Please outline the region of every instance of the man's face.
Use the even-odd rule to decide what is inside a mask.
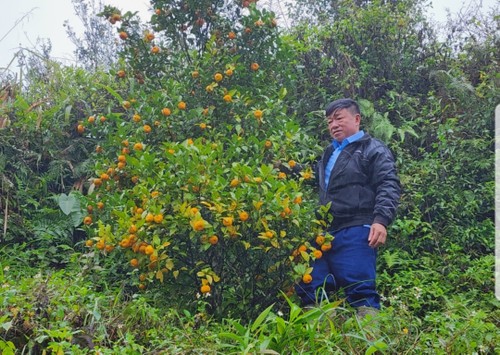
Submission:
[[[359,131],[360,122],[361,118],[359,114],[354,114],[348,109],[341,109],[334,111],[331,115],[327,117],[328,128],[332,138],[340,143],[346,138],[351,136]]]

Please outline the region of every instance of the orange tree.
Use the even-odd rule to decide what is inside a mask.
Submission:
[[[321,233],[323,221],[315,219],[315,198],[310,198],[308,182],[314,178],[308,164],[318,151],[316,141],[301,128],[285,102],[287,91],[284,78],[291,76],[285,44],[281,43],[273,13],[246,2],[222,9],[207,1],[151,1],[155,11],[149,28],[136,22],[130,13],[121,15],[117,9],[107,8],[103,14],[114,20],[119,37],[125,42],[120,67],[115,71],[119,89],[107,88],[115,99],[106,107],[101,107],[77,128],[80,133],[96,140],[95,175],[89,180],[88,213],[83,222],[89,235],[86,245],[101,259],[104,255],[114,265],[115,277],[126,279],[129,285],[160,293],[182,305],[205,305],[211,313],[219,315],[253,316],[275,300],[281,291],[291,293],[296,280],[310,280],[308,260],[322,256],[309,242]],[[328,245],[328,238],[320,242]]]

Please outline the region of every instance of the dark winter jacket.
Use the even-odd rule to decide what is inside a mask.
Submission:
[[[374,223],[380,223],[387,227],[394,219],[400,196],[400,185],[395,166],[393,155],[385,144],[366,133],[362,138],[346,146],[340,154],[331,173],[328,189],[325,185],[325,167],[334,149],[332,145],[328,146],[316,166],[316,175],[318,179],[320,204],[325,205],[331,202],[330,211],[333,216],[333,221],[330,230],[334,231],[351,226],[362,225],[370,225]]]

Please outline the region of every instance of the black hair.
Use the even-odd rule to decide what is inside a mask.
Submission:
[[[359,106],[357,102],[349,98],[342,98],[344,99],[339,99],[332,102],[328,104],[325,110],[326,117],[328,117],[334,112],[340,109],[348,109],[354,114],[360,114],[360,111]]]

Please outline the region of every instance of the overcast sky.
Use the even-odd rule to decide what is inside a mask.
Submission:
[[[33,48],[38,38],[50,38],[52,45],[52,57],[70,63],[73,58],[74,47],[67,37],[63,25],[66,20],[78,31],[80,23],[74,12],[71,0],[2,0],[3,4],[0,13],[0,74],[6,68],[20,47],[27,48]],[[446,9],[456,12],[461,9],[464,3],[469,3],[469,0],[433,0],[430,14],[435,20],[444,22],[446,18]],[[149,0],[102,0],[106,4],[113,5],[123,10],[138,11],[144,19],[149,19],[151,14],[149,10]],[[500,2],[500,0],[482,0],[484,10],[486,10]]]

